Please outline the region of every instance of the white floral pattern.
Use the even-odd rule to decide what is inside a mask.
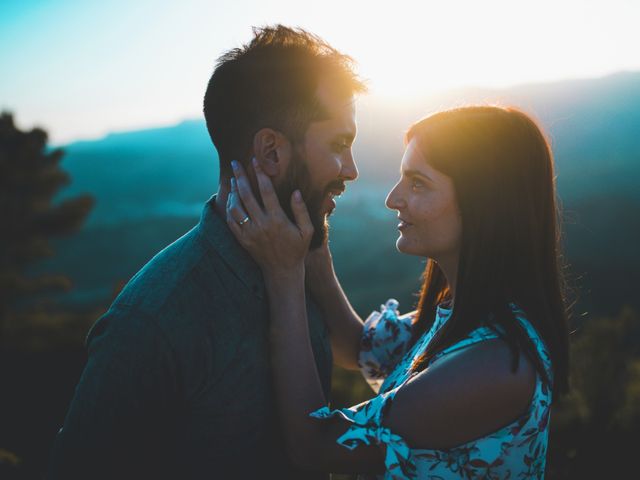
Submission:
[[[495,432],[462,445],[445,450],[411,449],[402,438],[382,425],[382,417],[398,390],[412,375],[410,368],[414,359],[422,353],[433,336],[451,315],[451,310],[439,305],[433,326],[409,349],[414,312],[401,317],[398,312],[398,302],[392,299],[368,317],[364,325],[359,362],[363,375],[378,395],[371,400],[350,408],[331,410],[325,407],[311,413],[312,417],[323,419],[339,416],[353,424],[336,442],[352,450],[361,444],[368,445],[374,444],[384,447],[386,471],[378,479],[427,479],[431,480],[452,479],[543,479],[545,470],[551,400],[551,386],[537,373],[535,392],[527,412],[517,420]],[[549,378],[553,379],[550,357],[544,343],[526,317],[523,311],[510,304],[515,316],[528,333],[536,347]],[[487,327],[480,327],[458,342],[434,356],[432,363],[452,352],[484,340],[497,338],[497,334]]]

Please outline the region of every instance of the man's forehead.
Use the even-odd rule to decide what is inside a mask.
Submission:
[[[333,138],[351,141],[355,138],[357,129],[355,119],[355,112],[348,113],[342,112],[328,111],[330,117],[326,119],[315,122],[312,122],[311,126],[318,132],[323,132],[323,135],[327,135]]]
[[[326,115],[324,118],[313,121],[309,127],[310,130],[325,137],[329,136],[333,138],[341,137],[352,142],[356,134],[355,111],[355,99],[354,95],[339,88],[336,84],[331,82],[326,79],[320,79],[316,91],[316,97],[323,109]]]
[[[327,123],[332,127],[339,131],[340,134],[355,136],[356,130],[355,103],[351,102],[352,103],[343,103],[341,108],[328,109],[329,118],[327,119]]]
[[[322,102],[323,107],[328,115],[326,119],[321,120],[317,123],[324,127],[335,131],[335,133],[347,136],[355,136],[356,132],[355,103],[353,99],[344,99],[344,98],[329,104]]]
[[[316,96],[323,106],[329,110],[340,111],[355,111],[355,97],[351,92],[345,91],[344,87],[321,78],[316,89]]]

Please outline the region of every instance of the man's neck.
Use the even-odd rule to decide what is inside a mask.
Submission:
[[[221,177],[215,200],[215,210],[221,217],[226,219],[226,206],[228,197],[230,193],[229,181]]]

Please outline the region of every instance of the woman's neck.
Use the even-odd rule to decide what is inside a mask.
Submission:
[[[455,299],[456,287],[458,264],[458,255],[455,255],[450,258],[442,258],[437,260],[438,265],[442,271],[447,281],[449,288],[449,303],[452,308]]]

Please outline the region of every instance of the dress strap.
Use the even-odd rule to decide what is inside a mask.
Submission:
[[[467,337],[448,347],[439,352],[431,359],[431,363],[433,363],[442,357],[458,350],[461,350],[479,342],[492,339],[499,338],[497,334],[489,328],[484,326],[476,329],[469,333]]]
[[[551,357],[545,343],[538,332],[527,318],[525,312],[512,303],[510,305],[516,318],[527,332],[536,349],[546,371],[549,379],[553,385],[553,371]]]

